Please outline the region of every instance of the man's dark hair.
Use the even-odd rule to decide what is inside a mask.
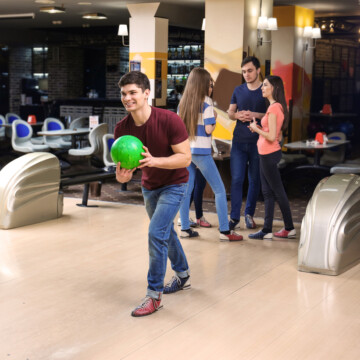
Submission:
[[[260,63],[259,59],[254,56],[249,56],[247,57],[242,61],[241,66],[242,67],[248,63],[252,62],[256,69],[260,68]]]
[[[148,77],[143,73],[139,71],[130,71],[121,77],[119,82],[118,85],[120,88],[126,85],[133,84],[137,85],[138,87],[142,89],[143,93],[146,89],[150,89],[150,83]]]

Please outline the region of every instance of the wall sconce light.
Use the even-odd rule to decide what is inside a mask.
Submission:
[[[310,26],[305,26],[303,32],[303,36],[305,39],[304,48],[306,52],[309,49],[314,49],[316,46],[316,39],[322,38],[321,37],[321,29],[317,27],[318,28],[314,28]],[[313,46],[311,46],[309,45],[310,39],[314,39],[314,43]]]
[[[120,24],[118,30],[118,36],[121,36],[122,38],[122,45],[125,46],[129,46],[129,44],[125,44],[124,37],[127,36],[128,36],[128,29],[126,24]]]
[[[261,30],[275,31],[278,30],[277,23],[277,19],[275,18],[268,18],[265,16],[259,16],[257,26],[257,46],[262,46],[263,43],[271,43],[271,40],[268,41],[264,41],[261,35]]]
[[[204,19],[203,17],[201,30],[204,31],[205,31],[206,21],[205,17]]]

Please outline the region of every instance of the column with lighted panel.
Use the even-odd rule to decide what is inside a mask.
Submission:
[[[168,19],[154,17],[160,4],[160,2],[154,3],[126,4],[131,16],[129,24],[129,37],[130,43],[129,52],[130,70],[139,70],[145,73],[149,77],[151,88],[151,93],[149,99],[150,104],[158,106],[165,106],[167,94],[167,68],[168,46]]]
[[[211,73],[212,77],[216,80],[221,70],[225,69],[236,73],[241,75],[241,62],[245,56],[253,55],[259,58],[262,66],[262,72],[264,75],[265,61],[270,59],[271,48],[268,42],[271,37],[270,32],[264,31],[262,35],[263,43],[259,46],[258,37],[257,24],[259,16],[272,17],[273,0],[205,0],[205,41],[204,64],[205,68]],[[225,107],[230,105],[231,96],[233,91],[232,85],[225,84],[221,92],[225,98],[224,103],[218,111],[217,125],[213,135],[215,137],[228,140],[232,139],[233,130],[236,123],[228,118]],[[241,82],[241,76],[239,75],[239,85]]]
[[[293,105],[291,131],[291,141],[302,140],[307,137],[307,126],[309,122],[310,102],[311,97],[312,81],[313,47],[312,33],[304,35],[304,30],[310,29],[314,24],[314,11],[309,9],[297,6],[280,6],[274,8],[273,14],[277,17],[278,27],[278,31],[273,34],[272,41],[271,64],[272,74],[280,76],[284,83],[286,99],[288,103],[292,99]]]

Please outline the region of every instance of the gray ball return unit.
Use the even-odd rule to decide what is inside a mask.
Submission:
[[[298,254],[298,270],[329,275],[338,275],[360,262],[360,175],[360,165],[339,164],[331,169],[332,176],[322,179],[317,186],[308,204],[302,223]]]
[[[88,184],[94,181],[102,181],[115,178],[115,173],[104,171],[88,174],[81,174],[76,176],[61,178],[60,164],[58,158],[53,154],[42,152],[37,152],[24,155],[14,160],[5,166],[0,172],[0,229],[9,229],[37,223],[61,217],[63,213],[63,194],[61,190],[66,186],[78,184]],[[87,205],[87,200],[88,186],[85,185],[82,205]]]

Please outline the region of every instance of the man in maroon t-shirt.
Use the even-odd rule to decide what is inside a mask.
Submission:
[[[115,138],[125,135],[132,135],[140,139],[144,145],[144,159],[139,161],[142,172],[142,189],[145,205],[150,221],[148,236],[149,250],[149,264],[147,293],[143,302],[132,311],[131,315],[136,317],[148,315],[156,311],[160,308],[162,293],[171,293],[184,289],[190,288],[190,275],[187,260],[174,227],[173,221],[178,211],[187,189],[188,175],[187,167],[191,161],[191,155],[187,132],[184,123],[175,113],[149,106],[147,99],[150,93],[150,83],[146,75],[138,71],[131,71],[123,76],[118,83],[121,90],[121,99],[125,108],[130,113],[116,125],[114,134]],[[130,181],[136,169],[129,170],[122,168],[119,162],[116,169],[116,178],[121,184]],[[164,288],[164,280],[168,256],[175,275]]]

